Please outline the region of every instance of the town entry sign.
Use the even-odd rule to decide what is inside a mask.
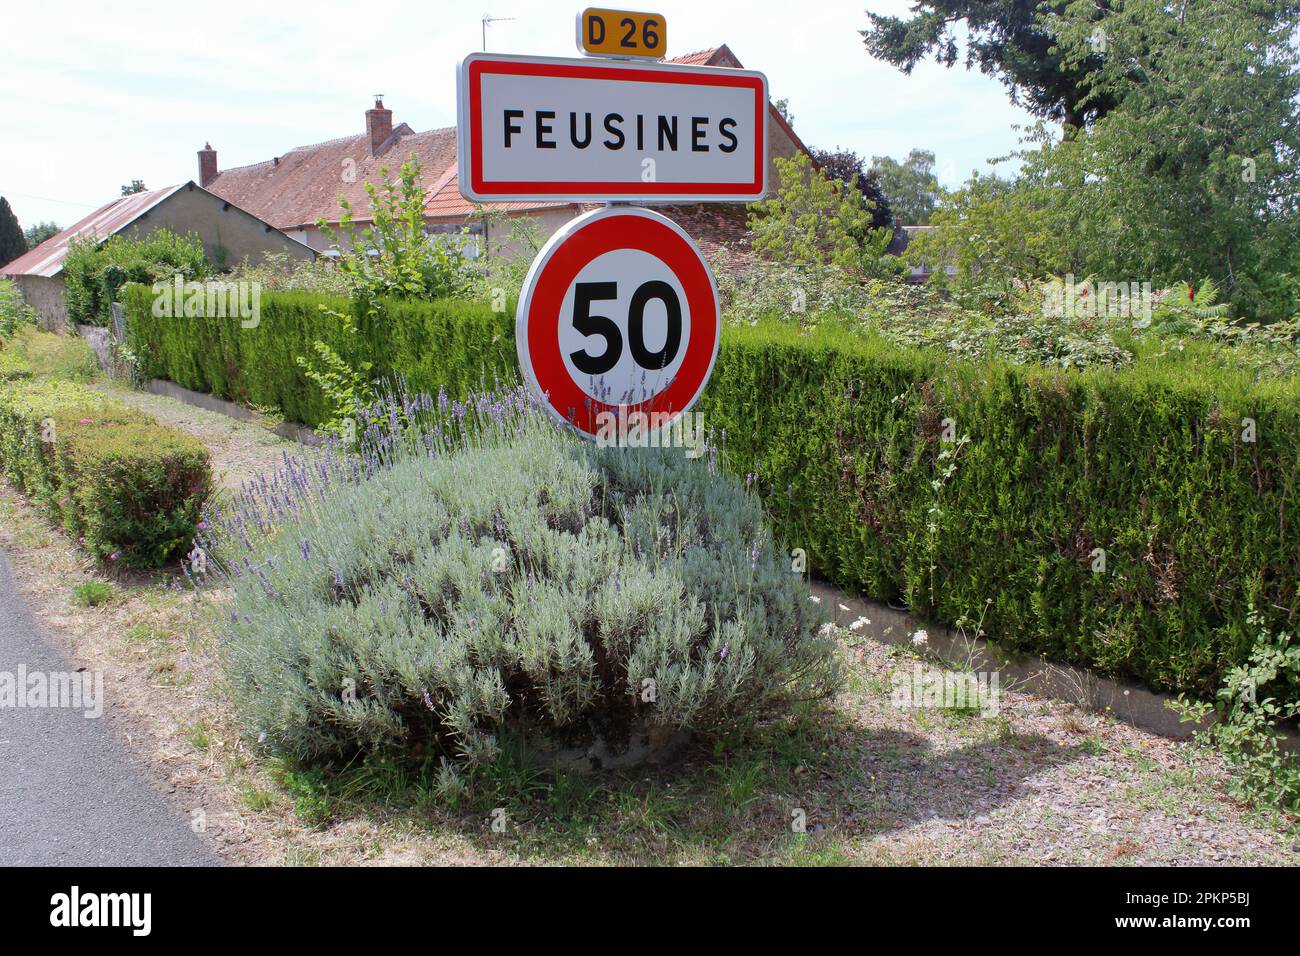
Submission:
[[[660,15],[590,8],[578,15],[578,46],[589,58],[573,59],[473,53],[458,68],[458,179],[461,193],[472,202],[558,201],[605,204],[572,220],[552,236],[533,263],[520,296],[516,318],[516,346],[523,377],[558,417],[586,437],[596,438],[609,418],[638,415],[656,434],[676,424],[697,400],[712,372],[721,334],[716,285],[707,263],[684,229],[660,213],[630,203],[754,202],[767,194],[768,92],[766,78],[759,72],[654,62],[666,46],[666,23]]]

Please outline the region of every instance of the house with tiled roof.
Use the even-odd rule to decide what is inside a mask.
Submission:
[[[529,217],[543,239],[592,206],[575,202],[534,201],[483,204],[498,222],[471,221],[476,207],[461,196],[457,176],[456,131],[454,127],[417,132],[405,123],[394,125],[393,113],[379,96],[366,114],[363,132],[295,149],[255,165],[220,170],[216,151],[208,146],[198,152],[199,184],[267,221],[287,234],[323,253],[331,246],[317,222],[337,223],[341,214],[340,197],[348,199],[355,221],[365,222],[371,214],[364,184],[382,182],[381,167],[388,167],[391,174],[413,155],[420,162],[427,229],[432,233],[470,227],[491,250],[509,233],[512,218]],[[745,205],[724,203],[656,207],[681,223],[706,253],[721,248],[744,252],[749,244]],[[769,103],[769,160],[809,151],[782,115]],[[674,59],[673,63],[741,69],[741,63],[725,45]]]
[[[117,198],[0,268],[0,275],[14,280],[26,300],[49,328],[63,328],[68,322],[62,273],[66,257],[74,240],[104,241],[117,234],[142,240],[163,227],[180,235],[194,234],[199,237],[209,260],[218,265],[232,265],[246,258],[256,262],[269,253],[283,253],[298,259],[313,259],[317,253],[233,202],[191,182]]]

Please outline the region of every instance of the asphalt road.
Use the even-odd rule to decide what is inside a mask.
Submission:
[[[111,732],[108,715],[87,719],[84,710],[67,707],[15,707],[5,698],[6,680],[12,685],[24,666],[28,675],[75,671],[45,636],[16,591],[6,556],[0,550],[0,865],[170,866],[219,864],[219,860],[191,829],[188,816],[156,791]],[[111,681],[105,681],[105,692],[111,700]]]

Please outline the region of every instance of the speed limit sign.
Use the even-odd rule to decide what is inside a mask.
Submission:
[[[611,205],[579,216],[552,237],[531,265],[519,302],[516,321],[516,343],[522,375],[538,394],[544,395],[552,413],[586,437],[595,437],[611,416],[639,414],[655,432],[672,425],[695,403],[708,380],[716,358],[720,336],[720,313],[715,280],[697,247],[676,223],[646,208]]]

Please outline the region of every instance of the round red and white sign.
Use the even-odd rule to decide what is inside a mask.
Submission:
[[[638,412],[655,432],[676,422],[696,402],[712,372],[720,340],[720,312],[715,281],[698,248],[678,225],[658,213],[640,207],[616,206],[601,208],[574,219],[551,238],[531,265],[518,306],[516,328],[517,355],[526,382],[545,398],[554,415],[588,437],[595,437],[613,416],[624,417]]]

